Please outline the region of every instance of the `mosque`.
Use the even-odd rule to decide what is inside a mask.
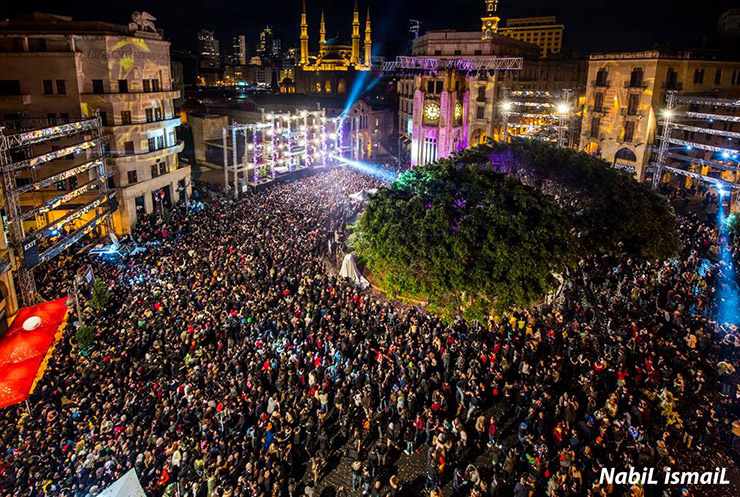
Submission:
[[[364,39],[361,48],[360,19],[358,5],[355,0],[352,22],[351,41],[348,43],[338,37],[326,38],[327,31],[324,14],[322,9],[320,22],[319,51],[312,54],[309,50],[308,24],[305,1],[304,0],[300,26],[300,58],[295,73],[296,92],[313,95],[346,95],[351,87],[352,83],[358,72],[370,71],[372,67],[372,46],[370,12],[368,7],[365,19]]]

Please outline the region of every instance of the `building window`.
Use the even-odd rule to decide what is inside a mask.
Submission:
[[[694,74],[693,80],[694,84],[703,84],[704,78],[704,69],[695,69]]]
[[[666,77],[665,88],[670,90],[677,89],[677,75],[676,71],[672,68],[667,69]]]
[[[485,117],[485,107],[483,106],[478,106],[476,110],[476,118],[479,119],[484,119]]]
[[[62,95],[66,95],[66,81],[64,80],[56,80],[56,86],[57,94]]]
[[[153,121],[154,120],[153,115],[153,109],[149,108],[145,110],[146,122],[148,123]]]
[[[714,81],[715,85],[721,85],[722,71],[720,68],[717,68],[715,72],[715,76]]]
[[[45,95],[49,95],[53,94],[52,80],[43,80],[43,94]]]
[[[484,86],[479,86],[478,89],[477,101],[480,102],[485,102],[486,100],[486,87]]]
[[[47,119],[54,120],[56,119],[56,114],[54,113],[47,113]]]
[[[594,112],[603,112],[604,93],[599,92],[594,94]]]
[[[434,93],[434,81],[429,80],[427,84],[427,93],[432,94]]]
[[[62,121],[63,122],[69,122],[69,113],[60,113],[60,118]]]
[[[99,113],[101,120],[103,126],[107,126],[108,124],[107,112],[103,111],[99,111]]]
[[[103,80],[97,79],[93,80],[92,81],[93,93],[96,94],[100,94],[104,93],[104,91]]]
[[[158,121],[162,120],[162,110],[160,107],[156,107],[155,109],[154,107],[154,117],[156,121]]]
[[[602,68],[598,70],[596,78],[596,86],[607,86],[607,78],[608,74],[607,70]]]
[[[156,150],[155,146],[156,146],[155,138],[153,137],[149,137],[148,140],[148,150],[151,152]]]
[[[462,51],[458,49],[456,50],[454,50],[454,55],[462,55]]]
[[[443,81],[436,81],[436,89],[435,93],[439,94],[442,93],[443,89]]]
[[[124,125],[128,125],[132,124],[131,111],[126,110],[128,111],[121,111],[121,116],[122,124]]]
[[[625,122],[624,131],[624,141],[627,142],[632,142],[634,137],[635,126],[635,122],[633,121],[627,121]]]
[[[435,50],[434,54],[437,55],[442,55],[442,51],[440,50]]]
[[[78,180],[76,176],[71,176],[73,177],[69,178],[69,189],[72,190],[76,189],[78,186]]]
[[[167,163],[165,162],[161,162],[159,165],[159,169],[160,175],[163,175],[167,173]]]
[[[639,95],[634,93],[629,95],[627,114],[632,116],[637,114],[638,107],[639,101]]]
[[[158,175],[158,166],[156,163],[150,165],[151,175],[152,178],[156,178]]]
[[[128,184],[134,184],[138,182],[138,177],[137,172],[136,170],[132,170],[127,172],[127,176]]]
[[[164,135],[159,135],[161,136],[157,136],[156,139],[157,150],[163,149],[164,147]]]
[[[629,86],[633,88],[642,86],[643,78],[643,69],[640,67],[634,67],[631,73],[630,80],[630,84]]]
[[[482,55],[482,50],[478,49],[474,50],[474,55]]]
[[[122,80],[118,80],[119,93],[128,93],[128,81],[125,79],[120,79]]]
[[[152,90],[155,91],[159,91],[160,89],[160,83],[158,79],[152,79],[151,82]]]
[[[600,118],[598,117],[593,117],[591,121],[590,136],[592,138],[597,138],[599,137],[600,125]]]
[[[151,90],[150,80],[148,79],[143,79],[143,91],[146,92],[150,92]]]
[[[134,155],[135,153],[134,146],[134,142],[132,141],[128,141],[124,143],[124,147],[125,155]]]
[[[21,95],[21,89],[20,80],[0,80],[0,95]]]

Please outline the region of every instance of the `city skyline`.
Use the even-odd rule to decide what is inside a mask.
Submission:
[[[712,34],[719,14],[737,4],[731,0],[719,0],[698,10],[679,9],[666,0],[649,3],[627,0],[618,4],[596,5],[585,0],[568,0],[555,4],[541,0],[528,0],[517,2],[503,0],[499,5],[502,18],[539,15],[556,15],[565,28],[564,46],[582,55],[597,52],[642,50],[660,46],[687,47]],[[197,2],[185,2],[176,11],[160,0],[151,0],[143,4],[111,5],[101,12],[99,4],[85,0],[60,8],[59,4],[44,0],[35,0],[21,4],[11,5],[0,10],[0,17],[6,18],[33,11],[72,16],[77,20],[100,20],[116,23],[127,23],[132,10],[145,10],[157,17],[157,25],[164,30],[174,49],[194,49],[197,34],[202,28],[214,31],[217,39],[226,41],[237,35],[244,35],[252,45],[265,25],[273,26],[276,33],[282,35],[286,47],[298,45],[298,24],[301,8],[301,0],[289,0],[279,15],[272,4],[264,3],[245,4],[220,0],[209,2],[208,10],[202,10]],[[402,49],[408,36],[408,19],[419,19],[422,23],[422,31],[448,28],[453,29],[478,30],[478,16],[470,14],[483,11],[483,0],[458,0],[452,9],[442,0],[390,2],[367,0],[361,4],[361,11],[368,7],[377,21],[372,35],[383,51],[391,55]],[[318,21],[322,7],[328,19],[327,36],[350,37],[347,27],[352,15],[353,1],[308,1],[307,6],[311,40],[318,40]]]

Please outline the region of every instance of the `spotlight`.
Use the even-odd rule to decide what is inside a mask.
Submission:
[[[673,111],[668,109],[664,109],[662,112],[663,117],[667,119],[669,119],[673,117]]]
[[[564,115],[562,114],[567,114],[569,109],[568,105],[565,103],[561,103],[557,105],[557,110],[558,114]]]
[[[502,104],[502,108],[504,112],[508,112],[511,111],[512,107],[512,103],[510,102],[503,102]]]

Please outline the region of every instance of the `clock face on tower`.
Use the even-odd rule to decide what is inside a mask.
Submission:
[[[437,103],[432,102],[425,104],[424,111],[424,118],[430,121],[435,121],[439,119],[440,115],[440,107]]]
[[[456,121],[461,121],[463,113],[463,108],[461,104],[456,102],[454,110],[454,116]]]

